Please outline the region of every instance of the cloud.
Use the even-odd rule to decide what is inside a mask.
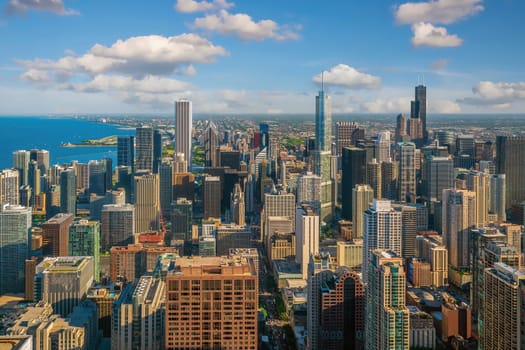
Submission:
[[[71,9],[66,9],[64,4],[62,0],[9,0],[5,8],[6,13],[11,15],[16,14],[21,14],[31,10],[47,11],[52,12],[58,15],[76,15],[80,14],[76,11]]]
[[[177,0],[175,5],[175,9],[179,12],[185,13],[202,12],[211,11],[219,9],[226,9],[230,8],[234,6],[234,4],[229,2],[225,0],[201,1],[189,0]]]
[[[461,113],[461,109],[460,105],[456,102],[447,100],[433,100],[429,102],[429,112],[432,113],[439,113],[446,114]]]
[[[441,70],[448,66],[449,62],[448,60],[444,59],[440,60],[439,60],[432,62],[430,68],[434,70]]]
[[[242,13],[232,14],[225,10],[221,10],[218,14],[210,14],[200,18],[195,19],[193,23],[193,27],[207,31],[220,33],[227,36],[234,36],[243,40],[251,40],[260,41],[268,39],[272,39],[280,41],[289,40],[297,40],[300,36],[296,33],[301,27],[296,27],[292,29],[286,26],[281,26],[273,20],[266,19],[258,21],[254,21],[250,15]]]
[[[178,80],[153,76],[147,76],[142,79],[136,79],[127,76],[99,75],[92,80],[86,83],[76,84],[70,85],[70,88],[76,91],[89,92],[116,91],[131,91],[149,93],[172,93],[186,90],[190,88],[190,84]]]
[[[67,55],[57,60],[38,59],[30,60],[18,60],[18,64],[30,70],[32,69],[45,72],[59,81],[67,80],[78,74],[91,76],[112,73],[131,75],[136,78],[142,78],[148,75],[165,75],[176,74],[191,75],[196,73],[193,64],[199,63],[204,64],[215,62],[216,57],[227,55],[226,51],[223,47],[215,45],[210,41],[195,34],[183,34],[178,36],[166,37],[157,35],[139,36],[117,41],[110,46],[106,46],[99,44],[94,45],[91,49],[81,56]]]
[[[50,81],[51,79],[47,73],[48,72],[36,69],[29,69],[29,70],[25,72],[21,75],[21,79],[31,82],[36,83],[46,83]]]
[[[411,2],[402,4],[395,9],[395,16],[397,23],[404,24],[412,24],[422,22],[450,24],[466,18],[475,15],[484,10],[484,6],[482,4],[483,0],[431,0],[428,2]]]
[[[440,47],[455,47],[460,46],[464,41],[456,35],[448,34],[447,29],[443,27],[436,27],[429,23],[420,22],[412,25],[412,30],[414,35],[412,41],[413,46],[417,47],[421,46]]]
[[[351,89],[372,89],[379,88],[381,84],[381,79],[375,76],[360,72],[354,68],[344,64],[339,64],[334,66],[328,71],[324,71],[323,74],[319,74],[313,77],[313,82],[321,85],[322,79],[325,83],[323,84],[343,87]]]
[[[512,107],[512,103],[525,101],[525,82],[502,82],[482,81],[475,85],[472,90],[475,96],[473,97],[468,97],[458,100],[459,103],[477,106],[488,106],[497,109],[504,109]]]
[[[378,99],[371,101],[365,102],[361,104],[361,110],[368,113],[393,113],[408,112],[410,104],[410,98],[390,98],[388,99]]]

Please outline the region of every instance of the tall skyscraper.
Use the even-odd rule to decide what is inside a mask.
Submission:
[[[272,234],[269,227],[270,220],[274,217],[280,217],[289,222],[293,228],[295,221],[295,215],[296,211],[295,200],[295,196],[291,193],[283,193],[279,194],[264,194],[264,212],[261,216],[261,231],[264,241]]]
[[[73,168],[68,168],[61,173],[60,178],[60,209],[61,213],[67,213],[75,215],[76,213],[76,178],[75,173]]]
[[[470,230],[476,226],[476,196],[474,192],[463,190],[448,189],[443,191],[442,224],[444,244],[447,248],[449,252],[449,264],[456,269],[462,269],[469,268],[469,246]]]
[[[0,205],[0,267],[0,295],[8,293],[24,293],[24,268],[25,260],[29,258],[29,254],[31,249],[31,229],[32,221],[31,208],[12,205]]]
[[[496,174],[490,176],[489,183],[489,207],[488,205],[489,214],[493,214],[497,216],[497,221],[503,222],[506,221],[506,174]]]
[[[182,99],[175,102],[175,149],[176,153],[184,153],[184,158],[187,162],[190,169],[192,164],[192,155],[191,151],[192,145],[192,102],[188,100]]]
[[[411,118],[417,118],[421,120],[423,135],[423,143],[426,143],[428,139],[428,135],[426,119],[427,113],[426,90],[426,86],[420,84],[415,87],[415,100],[411,102]]]
[[[204,180],[204,196],[203,200],[204,210],[204,218],[221,218],[221,182],[220,177],[216,176],[206,176]]]
[[[368,285],[366,289],[366,311],[365,336],[366,344],[365,349],[393,349],[406,350],[410,349],[410,313],[405,304],[406,280],[403,259],[399,257],[393,252],[380,250],[371,251],[371,259],[368,263]]]
[[[252,259],[242,258],[237,262],[229,258],[211,257],[178,258],[174,265],[174,270],[166,276],[165,350],[188,349],[210,349],[214,348],[228,350],[256,350],[258,346],[257,314],[258,306],[258,281],[256,267]],[[185,296],[188,292],[193,295],[202,295],[198,302],[185,301]]]
[[[105,195],[106,191],[106,164],[102,161],[91,160],[88,162],[89,184],[89,193],[91,194],[93,193],[101,196]]]
[[[148,174],[150,175],[135,176],[134,188],[135,190],[135,227],[136,233],[139,233],[151,231],[156,231],[160,229],[160,191],[159,174]]]
[[[19,171],[15,169],[5,169],[0,172],[0,205],[6,204],[17,205],[19,204]]]
[[[416,159],[415,155],[416,147],[414,143],[410,142],[403,142],[398,144],[399,146],[399,155],[400,159],[398,181],[398,197],[400,202],[415,202],[416,196]]]
[[[370,185],[374,192],[374,197],[379,199],[383,198],[382,193],[382,183],[381,164],[375,158],[366,164],[366,183]]]
[[[429,201],[441,201],[443,190],[446,189],[452,188],[454,184],[454,171],[453,160],[448,157],[444,157],[428,156],[425,161],[426,171],[426,185],[424,190],[425,196]]]
[[[343,148],[342,165],[342,217],[349,220],[353,220],[352,213],[352,195],[351,193],[356,184],[361,184],[366,182],[366,149],[354,147],[347,148]]]
[[[170,211],[171,203],[173,199],[173,163],[174,162],[171,161],[160,164],[159,170],[160,192],[160,202],[161,210],[163,217],[168,218],[170,215]]]
[[[74,214],[59,213],[41,225],[43,232],[42,231],[44,250],[45,255],[58,257],[59,256],[68,256],[69,248],[69,230],[74,221]]]
[[[33,207],[35,203],[35,196],[39,195],[41,192],[41,172],[37,162],[32,160],[29,164],[28,175],[28,179],[29,185],[31,188],[31,198],[30,202]]]
[[[117,141],[117,166],[127,166],[134,167],[135,149],[135,140],[134,136],[130,135],[123,136],[118,136]]]
[[[265,148],[267,148],[267,154],[269,155],[270,146],[269,129],[269,125],[266,123],[260,123],[259,127],[260,129],[260,148],[261,150]]]
[[[467,190],[474,192],[476,196],[476,227],[481,227],[485,226],[488,222],[489,200],[490,191],[489,189],[490,175],[486,173],[474,171],[470,171],[466,176],[467,184]]]
[[[35,282],[35,290],[41,291],[41,295],[35,295],[36,299],[49,303],[53,308],[53,312],[65,317],[72,312],[74,307],[78,305],[85,297],[93,282],[93,257],[86,256],[60,257],[46,258],[36,267]]]
[[[25,150],[18,150],[13,152],[12,157],[13,155],[13,168],[19,170],[19,186],[25,185],[29,185],[28,178],[28,174],[30,158],[30,152]]]
[[[506,208],[509,208],[513,205],[518,205],[525,200],[525,136],[496,136],[496,174],[506,174]]]
[[[32,149],[31,151],[30,149],[30,160],[36,161],[39,169],[40,169],[41,174],[46,174],[50,164],[50,156],[49,151],[45,150]]]
[[[318,175],[308,172],[299,176],[297,182],[297,203],[299,204],[305,202],[320,202],[321,198],[321,179]]]
[[[160,165],[161,165],[162,161],[162,152],[163,148],[162,135],[160,131],[158,130],[154,130],[153,139],[153,172],[154,174],[158,174]]]
[[[213,121],[207,121],[207,124],[205,128],[204,135],[205,159],[205,166],[212,167],[217,167],[218,165],[217,149],[219,145],[219,140],[218,129],[216,125]]]
[[[395,143],[396,142],[404,142],[407,134],[406,127],[406,118],[401,114],[399,114],[396,118]]]
[[[399,256],[401,256],[402,250],[402,213],[393,209],[389,200],[373,200],[372,206],[364,212],[363,245],[363,278],[365,281],[368,276],[367,271],[370,263],[371,251],[376,249],[393,251]]]
[[[101,246],[100,243],[101,239],[100,224],[98,221],[79,220],[69,227],[69,243],[68,256],[89,256],[93,257],[93,279],[96,281],[100,281],[100,250]]]
[[[236,183],[234,187],[234,192],[232,192],[231,197],[230,204],[231,222],[238,225],[243,226],[245,225],[245,197],[240,184]]]
[[[330,97],[322,89],[316,97],[316,114],[315,125],[316,149],[320,151],[331,151],[332,137],[332,124],[331,101]]]
[[[308,276],[308,264],[311,255],[319,254],[320,228],[319,216],[308,206],[306,205],[296,210],[295,232],[296,236],[296,262],[300,264],[303,278],[306,280]]]
[[[370,207],[372,203],[374,198],[374,194],[373,190],[369,185],[365,184],[357,184],[352,190],[352,203],[353,231],[352,236],[353,238],[362,239],[363,237],[363,226],[364,228],[363,216],[364,212]]]
[[[138,172],[139,170],[152,172],[153,168],[153,144],[154,142],[153,137],[154,132],[152,128],[146,126],[136,128],[136,164],[135,168]]]
[[[357,140],[364,138],[364,129],[360,128],[356,122],[340,121],[335,123],[335,131],[336,133],[335,138],[337,154],[338,156],[342,156],[342,151],[344,147],[350,147],[355,145]]]
[[[136,231],[135,226],[135,209],[133,205],[129,204],[109,204],[103,206],[101,214],[101,242],[102,250],[106,252],[113,246],[126,246],[126,245],[134,242],[134,235]]]
[[[524,349],[525,345],[523,313],[525,309],[525,270],[517,270],[503,263],[495,263],[493,268],[488,268],[484,270],[484,293],[482,313],[483,322],[481,325],[481,330],[480,349]]]
[[[378,136],[375,142],[375,159],[376,157],[378,163],[384,162],[389,160],[391,158],[390,151],[391,140],[391,136],[389,131],[385,131],[387,132],[381,132]]]
[[[181,240],[186,242],[191,240],[192,236],[193,213],[192,206],[192,201],[185,198],[179,198],[171,204],[171,219],[172,227],[171,231],[172,235],[172,240]]]
[[[397,199],[397,190],[398,168],[398,163],[390,160],[381,163],[381,182],[382,182],[381,186],[382,198],[394,200]]]

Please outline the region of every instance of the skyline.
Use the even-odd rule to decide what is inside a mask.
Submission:
[[[277,8],[271,1],[245,2],[176,0],[161,3],[129,2],[125,8],[99,1],[81,2],[54,0],[6,0],[1,3],[0,32],[8,46],[0,60],[0,115],[94,113],[172,113],[174,101],[185,97],[193,101],[195,114],[210,113],[303,113],[314,114],[315,100],[323,71],[326,92],[332,96],[333,113],[409,113],[414,86],[421,82],[428,87],[429,114],[444,113],[518,113],[525,110],[525,73],[520,69],[525,53],[516,41],[525,31],[518,23],[525,4],[519,1],[447,0],[394,3],[384,0],[372,4],[337,1],[331,6],[316,6],[315,1],[303,1],[299,7],[292,2],[284,2]]]

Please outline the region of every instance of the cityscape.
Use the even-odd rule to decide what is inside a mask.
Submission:
[[[282,52],[283,69],[287,50],[296,43],[299,56],[309,44],[309,1],[293,17],[291,4],[282,4],[283,18],[257,20],[241,10],[268,17],[277,9],[263,1],[257,6],[218,0],[174,0],[170,10],[183,18],[204,16],[176,24],[191,32],[173,36],[156,35],[113,39],[114,45],[96,44],[83,54],[67,49],[60,58],[35,46],[34,51],[54,58],[26,58],[34,53],[12,48],[17,67],[0,66],[0,154],[0,349],[16,350],[336,350],[525,349],[525,115],[523,71],[504,82],[503,61],[490,53],[494,66],[472,63],[471,74],[457,73],[458,65],[442,58],[443,50],[465,50],[477,40],[467,23],[480,17],[522,10],[522,4],[493,5],[481,0],[432,0],[394,4],[378,1],[393,24],[391,41],[399,45],[397,34],[410,25],[413,37],[401,37],[414,55],[430,55],[434,69],[391,69],[380,77],[380,69],[312,61],[290,68],[290,77],[310,69],[311,81],[297,93],[292,85],[278,90],[252,90],[241,77],[245,73],[237,58],[215,70],[203,67],[239,54],[253,43]],[[7,0],[0,28],[8,33],[29,18],[39,21],[80,21],[100,10],[99,5],[57,0]],[[149,21],[148,15],[133,17],[146,9],[133,0],[121,16]],[[274,73],[260,58],[261,69],[252,76],[264,86]],[[477,79],[472,91],[458,95],[459,80]],[[323,24],[346,23],[345,17],[331,12]],[[210,93],[216,83],[229,89],[230,80],[241,89]],[[344,9],[371,11],[369,5],[341,4]],[[12,112],[20,99],[32,95],[35,100]],[[203,86],[196,67],[212,82]],[[405,80],[393,83],[390,79],[400,71]],[[8,86],[14,71],[22,81]],[[508,29],[520,20],[509,14]],[[508,61],[507,72],[522,68]],[[487,46],[496,39],[487,34]],[[230,63],[244,73],[236,75]],[[278,68],[275,80],[285,74]]]

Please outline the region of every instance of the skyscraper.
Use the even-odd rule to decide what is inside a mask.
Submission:
[[[421,120],[423,135],[423,141],[422,139],[423,144],[427,142],[428,138],[428,135],[426,119],[427,113],[426,90],[426,86],[422,85],[415,86],[415,100],[411,102],[411,118],[418,118]]]
[[[43,238],[44,252],[46,255],[58,257],[59,256],[68,256],[69,248],[69,235],[70,227],[74,221],[74,214],[59,213],[44,223],[42,225],[43,232],[42,233]]]
[[[407,134],[406,127],[406,118],[401,114],[399,114],[396,118],[395,143],[396,142],[404,142]]]
[[[93,277],[95,281],[100,281],[100,242],[101,240],[100,223],[97,221],[79,220],[69,227],[69,244],[68,255],[73,256],[89,256],[93,257]]]
[[[162,162],[162,152],[163,148],[162,135],[160,131],[158,130],[154,130],[153,139],[153,173],[156,174],[159,172],[159,168]]]
[[[113,246],[126,246],[126,245],[134,242],[135,226],[135,209],[133,205],[129,204],[120,205],[118,204],[109,204],[103,206],[101,214],[101,245],[103,251],[108,251]]]
[[[381,186],[382,198],[394,200],[397,199],[397,190],[398,168],[398,163],[390,160],[381,163],[381,182],[382,182]]]
[[[173,161],[163,162],[165,163],[160,164],[159,170],[160,192],[160,202],[161,210],[163,217],[168,218],[170,215],[170,209],[171,203],[173,199]]]
[[[216,125],[213,121],[207,121],[207,124],[205,128],[204,135],[205,159],[205,166],[212,167],[218,167],[217,147],[219,146],[218,140],[219,136],[218,133],[218,129]]]
[[[509,208],[513,205],[518,205],[525,200],[525,136],[496,136],[496,174],[506,174],[506,208]]]
[[[343,148],[342,165],[342,214],[343,218],[351,220],[353,219],[352,214],[352,195],[351,193],[356,184],[361,184],[366,182],[366,150],[362,148],[353,147]]]
[[[135,140],[134,136],[127,135],[125,136],[118,136],[117,141],[117,166],[125,166],[134,167],[135,149]]]
[[[230,208],[231,222],[238,225],[243,226],[245,225],[245,197],[240,184],[236,183],[234,187],[234,192],[231,193]]]
[[[416,196],[416,159],[415,155],[416,147],[414,143],[410,142],[403,142],[398,144],[399,146],[399,155],[400,159],[398,181],[398,199],[402,202],[415,202]]]
[[[186,242],[191,240],[193,219],[192,203],[193,202],[185,198],[179,198],[171,204],[171,221],[172,225],[171,232],[173,240],[181,240]]]
[[[332,137],[332,125],[331,102],[330,96],[326,95],[323,88],[316,97],[316,114],[315,125],[316,149],[320,151],[331,151]]]
[[[31,227],[32,221],[31,208],[12,205],[0,205],[0,267],[0,295],[7,293],[24,293],[24,268],[25,260],[29,258],[29,254],[31,247]]]
[[[192,156],[191,152],[192,144],[192,102],[188,100],[182,99],[175,102],[175,149],[176,153],[184,153],[184,158],[187,162],[190,169],[192,165]]]
[[[342,149],[345,147],[350,147],[356,144],[356,140],[364,138],[364,129],[360,128],[356,122],[340,121],[335,123],[335,131],[336,133],[335,138],[337,153],[338,156],[342,156]]]
[[[153,128],[144,126],[136,128],[136,170],[149,171],[151,172],[153,169],[153,142],[154,144]]]
[[[366,289],[366,311],[365,336],[366,344],[365,349],[391,349],[408,350],[410,346],[410,333],[409,329],[410,315],[405,303],[406,281],[403,260],[393,252],[378,249],[371,252],[371,259],[368,263],[368,285]]]
[[[444,157],[428,156],[425,161],[426,171],[426,185],[424,190],[425,196],[429,201],[441,201],[443,190],[446,189],[452,188],[454,183],[454,171],[453,160],[448,157]]]
[[[88,162],[89,186],[89,193],[91,194],[93,193],[101,196],[105,195],[106,189],[106,164],[102,161],[91,160]]]
[[[236,349],[256,350],[258,345],[257,319],[258,299],[258,281],[256,268],[252,259],[242,258],[236,262],[232,259],[216,257],[177,258],[174,265],[174,270],[166,276],[165,350],[186,349],[211,349],[238,350]],[[186,301],[184,296],[188,294],[203,296],[193,301]]]
[[[368,276],[367,271],[370,263],[371,251],[375,249],[394,251],[399,256],[401,256],[402,250],[402,213],[393,209],[389,200],[373,200],[372,206],[364,212],[363,245],[363,278],[365,281]]]
[[[383,198],[382,193],[382,183],[381,164],[375,158],[366,164],[366,182],[372,188],[374,193],[374,197],[379,199]]]
[[[139,233],[151,231],[156,231],[160,229],[160,191],[159,174],[148,174],[150,175],[135,176],[134,180],[135,198],[135,227],[136,233]]]
[[[503,222],[506,221],[506,213],[505,209],[506,201],[506,174],[496,174],[490,176],[489,183],[489,207],[488,205],[489,214],[493,214],[497,216],[497,221]]]
[[[75,173],[73,168],[68,168],[61,173],[60,178],[60,211],[63,213],[76,214],[76,178]]]
[[[378,136],[375,142],[375,159],[376,157],[378,163],[384,162],[389,160],[391,158],[390,151],[390,146],[391,136],[389,131],[385,131],[387,132],[381,132]]]
[[[321,179],[318,175],[308,172],[299,176],[297,182],[297,203],[299,204],[305,202],[313,202],[315,201],[320,203],[321,197]]]
[[[449,252],[449,263],[453,268],[458,269],[469,268],[469,244],[470,230],[476,226],[476,196],[474,192],[463,190],[448,189],[443,191],[442,223],[444,244],[447,248]]]
[[[203,200],[204,210],[204,218],[221,218],[221,184],[220,177],[216,176],[206,176],[204,180],[204,196]]]
[[[261,149],[267,148],[267,154],[270,154],[269,149],[270,151],[270,146],[269,129],[269,125],[266,123],[260,123],[259,127],[260,129],[260,149],[263,150]]]
[[[12,157],[13,155],[13,168],[19,170],[19,186],[28,185],[28,173],[30,158],[30,152],[25,150],[18,150],[13,152]]]
[[[483,227],[488,222],[489,196],[490,194],[489,189],[490,175],[486,173],[474,171],[470,171],[466,177],[467,186],[467,190],[474,192],[476,196],[476,227]]]
[[[264,212],[261,216],[261,232],[265,241],[274,232],[270,232],[269,223],[272,217],[281,217],[290,222],[292,227],[295,222],[295,215],[296,211],[295,202],[295,196],[291,193],[284,193],[278,194],[264,194]]]
[[[0,205],[6,204],[17,205],[19,204],[19,171],[15,169],[5,169],[0,172]]]
[[[373,201],[374,197],[374,193],[372,188],[367,184],[356,184],[352,191],[352,207],[353,229],[352,238],[363,239],[363,228],[364,224],[363,219],[363,214],[371,205]]]
[[[308,263],[311,255],[319,254],[320,228],[319,216],[315,214],[310,207],[306,205],[296,210],[295,232],[296,234],[296,262],[300,264],[303,277],[306,280],[308,276]]]

